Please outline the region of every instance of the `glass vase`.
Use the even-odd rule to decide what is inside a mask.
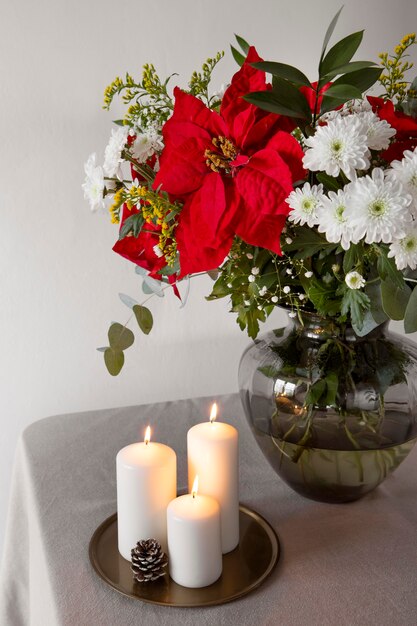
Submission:
[[[251,428],[262,451],[279,476],[298,493],[315,500],[339,503],[357,499],[374,489],[405,459],[417,440],[417,346],[407,338],[390,332],[387,324],[383,324],[364,337],[357,336],[351,327],[306,314],[295,320],[289,320],[287,327],[266,333],[249,346],[243,354],[239,368],[239,384],[242,403]]]

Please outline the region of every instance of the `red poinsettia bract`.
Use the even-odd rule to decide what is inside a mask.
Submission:
[[[219,113],[209,109],[201,100],[176,88],[174,112],[163,128],[165,147],[160,160],[160,168],[154,183],[154,189],[161,188],[173,198],[185,202],[177,221],[176,233],[181,269],[180,276],[216,268],[221,264],[228,253],[235,235],[251,245],[263,247],[280,254],[280,236],[289,208],[285,200],[292,190],[295,181],[304,178],[305,174],[302,164],[303,153],[298,143],[290,134],[293,127],[289,118],[265,112],[243,100],[243,96],[249,92],[269,89],[264,73],[252,67],[250,63],[261,60],[252,47],[244,64],[236,74],[224,95]]]
[[[417,145],[417,121],[410,116],[402,112],[395,110],[394,105],[392,101],[377,97],[368,96],[368,100],[371,105],[373,110],[381,120],[385,120],[397,131],[393,142],[387,150],[381,153],[382,158],[390,163],[394,160],[401,160],[405,150],[413,150]]]

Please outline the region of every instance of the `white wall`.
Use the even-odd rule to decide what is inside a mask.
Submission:
[[[206,57],[221,49],[227,49],[235,31],[256,44],[262,56],[297,65],[313,78],[324,31],[342,1],[318,0],[312,2],[273,0],[118,0],[39,0],[1,1],[2,35],[0,39],[0,146],[0,234],[1,328],[0,389],[1,412],[0,463],[0,541],[1,545],[13,453],[18,433],[30,422],[52,414],[202,395],[216,395],[236,389],[236,371],[240,353],[248,341],[227,312],[227,302],[207,303],[202,298],[209,291],[210,281],[196,279],[187,308],[180,310],[174,296],[150,303],[155,317],[155,329],[148,338],[138,334],[135,346],[127,351],[126,367],[118,378],[108,376],[96,347],[104,344],[110,320],[126,321],[129,312],[116,297],[119,291],[139,296],[139,283],[130,264],[110,251],[117,234],[105,215],[91,214],[82,194],[83,162],[92,150],[102,154],[110,131],[110,121],[120,116],[117,108],[110,114],[101,110],[103,88],[118,74],[128,70],[139,75],[142,63],[153,61],[162,76],[178,71],[185,80]],[[346,0],[343,16],[335,34],[339,37],[365,27],[366,35],[359,58],[373,60],[381,49],[392,48],[406,32],[417,29],[417,9],[414,1]],[[215,76],[218,87],[237,69],[228,53]],[[277,312],[270,326],[283,319]]]

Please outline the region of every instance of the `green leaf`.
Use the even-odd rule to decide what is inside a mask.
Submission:
[[[134,336],[131,330],[124,326],[119,323],[112,323],[109,329],[108,333],[109,343],[111,348],[117,351],[120,350],[124,350],[130,347],[134,342]]]
[[[332,87],[339,84],[350,85],[357,88],[362,94],[370,88],[378,79],[381,73],[381,67],[370,67],[364,69],[351,72],[352,73],[345,74],[339,78],[333,83]]]
[[[347,288],[344,294],[341,305],[341,311],[342,315],[346,315],[350,313],[352,325],[360,330],[363,328],[365,312],[370,309],[370,299],[365,293],[359,290]]]
[[[235,47],[231,46],[231,51],[234,59],[239,66],[242,66],[245,61],[245,56],[242,55]]]
[[[124,364],[124,354],[122,350],[114,349],[110,347],[105,350],[104,355],[104,359],[106,367],[109,373],[113,376],[117,376],[120,372]]]
[[[379,325],[383,323],[389,319],[383,309],[382,303],[381,284],[379,283],[369,283],[371,284],[366,284],[364,290],[370,299],[371,305],[370,312],[377,325]]]
[[[405,314],[412,290],[405,284],[401,289],[389,279],[381,282],[381,292],[383,309],[390,319],[395,320],[400,320],[404,319]]]
[[[271,365],[266,366],[257,368],[258,371],[262,373],[267,377],[270,378],[275,378],[279,377],[282,372],[282,369],[278,369]]]
[[[407,305],[404,318],[404,328],[406,333],[411,333],[417,331],[417,287],[415,287],[412,292]]]
[[[379,277],[384,281],[388,280],[400,289],[404,286],[404,279],[402,273],[397,269],[394,258],[388,258],[386,249],[379,247],[380,253],[378,258],[377,265],[377,269]]]
[[[325,239],[324,235],[319,234],[317,231],[304,226],[297,228],[296,233],[291,244],[283,243],[283,248],[285,252],[297,251],[293,258],[306,258],[330,246],[334,247],[335,244],[330,243]]]
[[[319,65],[319,74],[320,78],[332,71],[336,67],[347,64],[351,59],[357,50],[362,40],[364,31],[359,31],[349,35],[338,42],[330,49]]]
[[[308,390],[305,397],[304,405],[313,405],[318,404],[320,399],[326,391],[327,385],[325,378],[318,380],[311,385]]]
[[[341,103],[340,99],[328,97],[325,93],[320,107],[320,115],[322,115],[330,111],[334,110],[338,107],[340,107],[342,103]]]
[[[338,376],[336,372],[331,372],[326,375],[325,379],[326,383],[326,395],[325,404],[329,406],[330,405],[336,405],[336,399],[338,388]]]
[[[343,8],[343,4],[342,6],[333,18],[330,24],[327,29],[323,42],[320,61],[321,64],[321,62],[326,50],[328,44],[333,33],[334,29],[336,25],[341,12]]]
[[[126,294],[120,293],[118,294],[120,299],[128,308],[133,309],[134,304],[138,304],[138,302]]]
[[[343,260],[343,270],[346,275],[350,271],[357,265],[361,262],[363,255],[363,249],[361,245],[355,244],[351,244],[348,250],[345,252]]]
[[[119,240],[124,239],[128,234],[132,233],[134,237],[138,237],[141,231],[142,227],[144,223],[144,219],[141,213],[137,213],[128,217],[124,222],[120,230],[119,235]]]
[[[278,114],[307,120],[311,120],[311,110],[304,95],[293,85],[287,81],[273,76],[273,89],[270,91],[253,92],[244,96],[244,100],[259,107],[264,110]]]
[[[325,93],[324,97],[328,98],[327,97],[339,100],[342,102],[345,102],[351,99],[356,99],[362,97],[362,92],[357,88],[352,85],[339,83],[334,82]]]
[[[243,99],[248,102],[257,106],[263,110],[277,114],[292,117],[296,117],[300,116],[290,108],[281,104],[281,103],[274,95],[271,91],[262,91],[260,92],[253,92],[247,95],[243,96]]]
[[[337,192],[342,186],[337,179],[323,172],[319,172],[316,176],[317,180],[329,191],[332,191]]]
[[[235,37],[238,44],[246,56],[248,52],[249,51],[250,45],[247,41],[240,36],[236,34],[235,33]]]
[[[310,82],[306,75],[295,67],[284,63],[265,61],[250,64],[255,68],[271,74],[282,79],[285,79],[297,85],[312,87]]]
[[[151,311],[146,307],[142,305],[136,305],[132,308],[134,313],[138,324],[143,333],[147,335],[149,334],[153,326],[153,317]]]
[[[366,310],[363,316],[361,328],[352,323],[353,329],[358,336],[361,337],[365,336],[373,330],[380,325],[374,319],[370,310]]]
[[[329,81],[336,76],[344,74],[345,75],[352,72],[370,67],[375,67],[375,62],[365,61],[354,61],[334,68],[327,74],[323,76],[321,80],[321,85]]]
[[[209,301],[214,300],[228,296],[230,293],[230,287],[229,289],[222,275],[214,284],[211,292],[205,299]]]
[[[307,295],[317,310],[320,315],[327,316],[333,316],[338,314],[340,310],[340,305],[341,301],[336,296],[335,290],[333,286],[324,283],[314,277],[307,279],[303,276],[300,276],[300,281]]]

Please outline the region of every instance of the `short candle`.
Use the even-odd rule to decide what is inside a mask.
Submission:
[[[220,576],[222,572],[222,559],[220,517],[220,509],[218,504],[212,497],[198,494],[198,477],[195,478],[191,493],[177,498],[168,504],[167,516],[169,571],[171,578],[178,584],[186,587],[195,588],[205,587],[215,582]]]
[[[160,543],[165,552],[167,548],[166,510],[167,505],[176,495],[176,454],[171,448],[163,444],[150,441],[150,431],[149,426],[146,431],[144,442],[140,442],[129,445],[120,450],[116,458],[117,474],[118,547],[121,555],[130,562],[131,556],[131,550],[139,540],[154,538]]]
[[[201,494],[208,495],[214,498],[220,504],[221,520],[222,550],[224,554],[231,551],[239,544],[239,527],[238,432],[232,425],[216,422],[217,412],[217,406],[215,402],[211,408],[210,421],[196,425],[189,430],[187,436],[188,464],[188,483],[190,489],[195,476],[199,475],[199,490]]]

